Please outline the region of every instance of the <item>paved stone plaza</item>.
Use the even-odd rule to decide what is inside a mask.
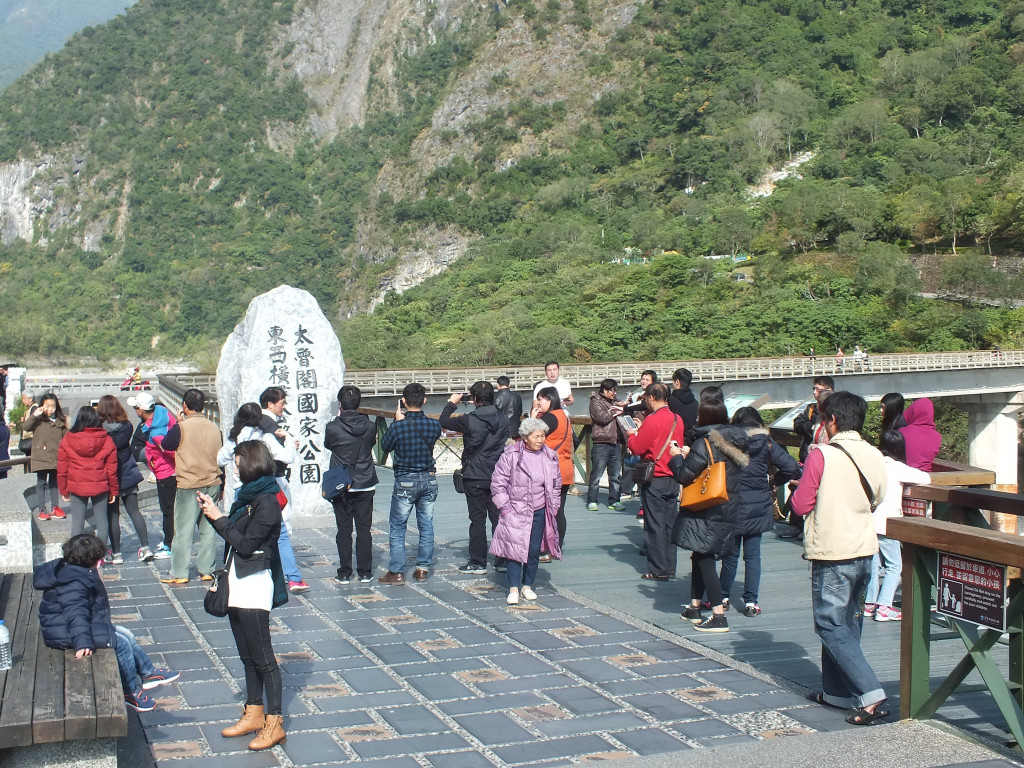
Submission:
[[[798,688],[633,616],[629,603],[604,606],[557,587],[559,570],[574,568],[571,546],[564,562],[541,567],[537,605],[506,606],[502,575],[462,576],[455,569],[465,562],[466,513],[461,498],[445,491],[438,505],[436,566],[427,582],[399,587],[335,583],[334,527],[296,527],[292,541],[311,590],[272,613],[272,633],[284,676],[287,743],[265,753],[249,753],[246,738],[225,740],[218,732],[240,713],[242,670],[226,620],[210,617],[201,608],[205,587],[195,577],[187,587],[168,587],[157,582],[167,563],[130,563],[105,570],[115,621],[133,630],[157,663],[182,670],[179,682],[154,691],[159,709],[138,716],[143,731],[125,741],[123,764],[136,765],[150,751],[158,766],[258,766],[357,763],[383,768],[474,768],[478,766],[560,766],[615,758],[621,766],[716,765],[820,765],[822,756],[834,750],[837,766],[884,747],[888,763],[908,766],[1013,765],[997,754],[925,725],[904,723],[859,729],[845,724],[843,712],[809,703]],[[374,541],[378,576],[382,571],[390,476],[384,477],[376,499]],[[149,509],[151,531],[158,530],[155,510]],[[583,522],[574,509],[569,526]],[[125,530],[125,553],[133,539]]]

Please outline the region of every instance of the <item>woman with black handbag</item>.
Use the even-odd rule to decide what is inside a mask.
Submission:
[[[729,632],[719,575],[716,569],[716,558],[732,553],[739,506],[739,484],[743,469],[749,464],[747,449],[749,441],[746,429],[728,424],[728,410],[721,399],[702,399],[698,408],[697,426],[692,447],[673,445],[668,449],[672,456],[668,465],[675,479],[685,487],[716,461],[724,462],[728,501],[697,511],[680,508],[675,528],[675,545],[691,551],[691,600],[681,617],[694,623],[697,630],[707,632]],[[706,591],[713,613],[705,619],[701,616],[701,600]]]
[[[222,730],[222,736],[232,737],[255,733],[259,734],[248,745],[251,750],[263,750],[285,741],[282,710],[282,680],[271,643],[269,619],[271,609],[287,603],[288,592],[277,546],[282,520],[281,513],[283,506],[280,488],[275,478],[275,464],[268,447],[261,441],[249,440],[235,446],[235,463],[242,485],[237,491],[229,514],[225,516],[209,496],[202,493],[197,494],[200,509],[231,549],[227,557],[228,617],[238,651],[245,670],[246,700],[244,712],[238,723]]]

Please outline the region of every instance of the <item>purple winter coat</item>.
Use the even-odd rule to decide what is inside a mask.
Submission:
[[[506,448],[495,466],[491,480],[492,499],[501,516],[493,535],[490,551],[493,555],[522,563],[527,561],[534,509],[532,502],[534,486],[539,483],[543,483],[545,497],[546,523],[541,550],[550,553],[553,558],[561,560],[561,552],[555,519],[560,503],[562,479],[557,457],[551,448],[542,445],[540,452],[549,460],[544,463],[544,478],[535,478],[528,473],[522,463],[523,454],[526,449],[523,441],[518,441]]]

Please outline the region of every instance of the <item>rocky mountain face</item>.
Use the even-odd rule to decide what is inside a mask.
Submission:
[[[303,122],[267,125],[266,148],[288,158],[298,142],[311,136],[323,148],[342,130],[363,125],[370,113],[399,106],[409,85],[396,77],[402,58],[430,47],[446,34],[472,35],[496,10],[490,6],[469,0],[298,0],[289,25],[277,25],[269,66],[278,82],[298,81],[313,107]],[[587,74],[587,59],[601,53],[615,31],[632,21],[640,0],[606,0],[589,4],[593,26],[587,31],[568,23],[555,26],[541,43],[520,15],[495,33],[485,29],[471,66],[463,68],[444,93],[424,130],[415,139],[407,157],[382,163],[374,187],[374,197],[385,194],[392,199],[422,195],[430,173],[460,157],[471,160],[480,149],[467,127],[525,95],[542,104],[560,102],[566,106],[566,117],[541,136],[527,130],[493,162],[498,172],[571,136],[584,108],[616,86],[615,73]],[[55,154],[27,156],[0,165],[0,243],[18,239],[45,245],[49,233],[64,229],[71,232],[71,241],[86,251],[96,251],[123,238],[132,221],[131,178],[118,179],[123,169],[99,168],[91,163],[86,139]],[[472,240],[452,227],[426,228],[408,245],[396,246],[388,235],[389,223],[377,220],[371,208],[360,213],[351,257],[389,266],[369,295],[339,297],[338,316],[372,310],[390,290],[401,292],[444,269],[463,254]],[[149,106],[150,94],[135,94],[135,103]],[[195,180],[213,191],[219,178]],[[509,12],[498,4],[497,13]]]

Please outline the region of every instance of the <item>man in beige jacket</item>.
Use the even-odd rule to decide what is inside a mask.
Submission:
[[[200,512],[196,492],[206,493],[217,502],[220,496],[221,478],[217,455],[222,443],[221,430],[204,416],[205,395],[197,389],[190,389],[184,393],[182,414],[177,424],[169,430],[162,443],[162,449],[175,452],[177,487],[174,508],[174,533],[170,573],[161,582],[176,585],[188,583],[193,540],[192,532],[198,523],[199,531],[199,549],[196,561],[201,581],[211,580],[216,560],[216,534],[211,524]]]
[[[856,725],[868,725],[889,714],[882,706],[886,695],[860,646],[864,598],[869,580],[872,558],[878,547],[872,511],[884,494],[886,471],[882,454],[860,436],[867,408],[864,399],[849,392],[834,392],[822,405],[822,423],[828,435],[828,444],[814,446],[807,457],[800,483],[791,500],[794,513],[807,516],[804,528],[804,557],[812,563],[812,609],[816,633],[822,643],[822,691],[809,696],[819,703],[852,709],[846,721]]]

